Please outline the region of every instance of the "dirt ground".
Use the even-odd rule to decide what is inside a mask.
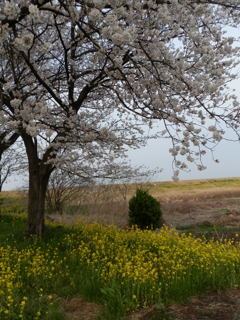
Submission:
[[[98,316],[100,308],[98,305],[90,302],[85,301],[82,297],[74,297],[76,298],[68,299],[64,300],[62,304],[64,309],[66,318],[70,320],[92,320],[96,318]]]
[[[202,296],[195,296],[190,298],[188,304],[173,304],[166,309],[163,309],[155,307],[147,308],[136,313],[130,316],[130,320],[155,320],[159,319],[166,320],[240,320],[240,289],[230,289],[223,292],[215,293],[210,293],[206,295]]]
[[[179,193],[175,195],[169,195],[169,199],[162,199],[163,216],[168,225],[179,226],[212,225],[219,226],[240,226],[240,189],[233,189],[223,190],[219,189],[213,189],[189,193],[187,194],[183,193]],[[161,201],[161,197],[157,198]]]

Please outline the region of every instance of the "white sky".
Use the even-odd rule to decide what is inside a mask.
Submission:
[[[212,158],[211,154],[206,155],[203,162],[207,169],[203,171],[198,171],[196,167],[192,166],[191,172],[180,172],[180,180],[196,179],[219,178],[240,177],[240,142],[236,142],[222,141],[217,147],[214,153],[215,159],[219,159],[220,163],[215,163]],[[172,158],[168,151],[171,146],[168,140],[158,139],[160,140],[151,141],[148,146],[139,150],[130,151],[130,158],[134,165],[144,165],[152,168],[158,167],[164,170],[152,179],[156,181],[167,181],[172,179],[173,172],[172,165]]]
[[[196,167],[192,166],[191,172],[180,172],[180,180],[198,179],[219,178],[240,177],[240,142],[232,142],[222,141],[217,147],[214,156],[221,162],[217,164],[214,162],[210,154],[206,155],[204,159],[204,163],[207,167],[207,169],[203,171],[198,171]],[[147,146],[138,150],[133,150],[128,153],[133,166],[141,166],[143,165],[152,169],[158,167],[163,169],[163,171],[149,180],[158,181],[168,181],[172,179],[173,172],[172,165],[172,158],[168,151],[171,146],[170,141],[163,139],[157,139],[159,140],[150,141]],[[22,176],[14,176],[4,185],[3,190],[10,190],[27,187],[27,178]]]
[[[240,177],[240,141],[230,141],[222,140],[215,149],[214,155],[214,159],[218,159],[221,163],[216,163],[213,159],[210,153],[203,157],[203,165],[208,167],[206,170],[202,171],[197,170],[196,166],[192,166],[190,172],[181,171],[179,176],[180,180],[218,178]],[[149,142],[147,146],[136,151],[136,150],[129,152],[130,158],[132,161],[133,165],[144,165],[153,169],[156,167],[163,168],[162,172],[152,178],[155,181],[167,181],[172,180],[173,173],[172,162],[173,159],[168,151],[172,146],[170,141],[165,139],[160,139]],[[239,78],[231,83],[231,88],[236,89],[235,94],[239,96],[240,100],[240,67],[238,67],[237,73],[239,74]],[[236,135],[235,135],[229,131],[227,138],[232,138],[236,140]],[[190,164],[186,162],[188,166]]]

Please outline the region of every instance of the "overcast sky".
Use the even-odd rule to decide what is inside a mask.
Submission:
[[[193,165],[190,172],[181,172],[179,176],[180,180],[198,179],[217,178],[240,177],[240,141],[230,141],[222,140],[216,147],[214,153],[214,159],[217,159],[221,162],[216,163],[213,159],[210,153],[203,157],[203,165],[207,167],[207,170],[200,171]],[[130,152],[130,158],[134,165],[145,165],[151,168],[159,167],[164,170],[152,179],[155,181],[167,181],[172,180],[173,173],[172,162],[172,158],[168,151],[172,146],[169,140],[163,139],[148,142],[148,146],[137,151],[135,150]],[[239,96],[240,100],[240,68],[238,68],[239,79],[232,82],[231,89],[235,89],[235,94]],[[230,139],[236,140],[236,136],[230,131],[228,131],[226,137]]]
[[[236,142],[222,141],[217,147],[214,153],[215,159],[219,159],[220,163],[215,163],[210,154],[206,155],[204,159],[204,163],[207,167],[207,169],[203,171],[198,171],[196,167],[192,167],[190,172],[180,172],[180,180],[193,179],[222,178],[235,177],[240,177],[240,143]],[[171,146],[168,140],[160,140],[149,142],[148,146],[139,150],[130,151],[130,158],[132,159],[132,163],[138,165],[145,165],[151,168],[159,167],[164,170],[152,179],[156,181],[167,181],[172,179],[173,172],[172,165],[172,158],[168,151]]]
[[[216,163],[213,159],[210,153],[203,157],[203,165],[208,167],[205,171],[200,171],[193,165],[190,172],[181,172],[179,176],[180,180],[198,179],[217,178],[240,177],[240,142],[226,141],[222,140],[215,149],[214,158],[219,160],[221,162]],[[159,139],[148,143],[148,146],[139,150],[134,150],[129,153],[133,164],[140,165],[145,165],[151,168],[159,167],[163,169],[163,171],[152,179],[155,181],[167,181],[172,180],[173,171],[172,164],[172,158],[168,151],[172,146],[169,140]],[[234,93],[240,97],[240,79],[238,79],[231,83],[231,88],[236,90]],[[228,137],[236,140],[236,136],[229,132]],[[240,67],[238,73],[240,78]]]
[[[193,166],[191,172],[181,172],[180,176],[180,180],[217,178],[240,177],[240,142],[232,142],[222,141],[217,147],[214,155],[216,160],[217,158],[221,163],[215,163],[212,158],[211,155],[205,156],[204,163],[207,167],[207,169],[203,171],[198,171],[196,167]],[[168,151],[171,146],[170,142],[164,139],[160,139],[149,142],[147,146],[138,150],[129,151],[129,156],[133,165],[139,166],[144,165],[152,169],[158,167],[163,169],[163,171],[149,180],[155,181],[168,181],[172,179],[173,172],[172,165],[172,158]],[[27,178],[20,176],[15,176],[10,179],[8,183],[5,184],[3,190],[10,190],[23,187],[27,187]]]

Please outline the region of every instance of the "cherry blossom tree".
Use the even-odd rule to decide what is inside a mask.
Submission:
[[[21,136],[25,146],[29,165],[29,192],[28,229],[29,233],[41,235],[44,229],[44,204],[49,177],[54,170],[63,166],[85,178],[119,177],[124,175],[120,161],[129,147],[138,147],[146,142],[147,136],[143,130],[144,126],[156,126],[159,121],[163,124],[157,135],[171,138],[173,146],[170,151],[177,169],[185,169],[187,165],[185,160],[196,163],[200,170],[204,168],[201,159],[204,153],[221,140],[224,134],[223,124],[237,127],[238,105],[236,96],[226,88],[228,83],[234,78],[233,69],[238,61],[234,58],[239,52],[232,38],[225,32],[226,26],[238,26],[240,8],[237,0],[144,0],[140,1],[128,0],[4,0],[1,5],[0,20],[0,50],[1,62],[0,77],[4,101],[11,101],[1,106],[0,121],[6,125],[8,130]]]

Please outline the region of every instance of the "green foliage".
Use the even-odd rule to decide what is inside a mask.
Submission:
[[[54,305],[50,307],[49,308],[48,314],[46,320],[65,320],[66,318],[61,309],[58,305]]]
[[[129,221],[130,225],[136,225],[140,228],[143,229],[147,228],[151,228],[155,229],[160,227],[161,226],[160,222],[160,218],[162,214],[160,207],[160,203],[154,198],[146,191],[141,189],[136,190],[136,195],[131,198],[129,202]]]

